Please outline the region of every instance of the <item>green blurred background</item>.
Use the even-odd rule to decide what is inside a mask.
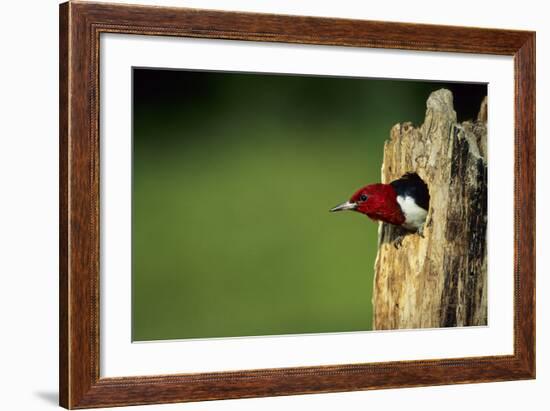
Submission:
[[[329,214],[330,207],[348,199],[360,186],[379,181],[384,141],[394,123],[410,121],[418,125],[423,121],[426,100],[430,92],[445,86],[453,91],[457,111],[461,120],[475,117],[487,85],[232,73],[133,69],[133,152],[132,323],[133,341],[371,330],[373,268],[377,244],[377,224],[356,213]]]

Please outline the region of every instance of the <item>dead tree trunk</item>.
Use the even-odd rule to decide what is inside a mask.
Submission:
[[[417,234],[406,235],[399,250],[393,243],[400,229],[387,224],[380,224],[378,250],[375,266],[373,301],[375,329],[391,329],[487,325],[487,267],[486,244],[487,196],[487,125],[487,103],[485,98],[476,121],[459,124],[453,106],[453,97],[450,91],[442,89],[430,94],[424,124],[416,129],[409,123],[397,124],[392,128],[390,140],[385,142],[381,181],[387,183],[409,172],[415,172],[428,184],[430,195],[430,208],[424,230],[424,238]]]

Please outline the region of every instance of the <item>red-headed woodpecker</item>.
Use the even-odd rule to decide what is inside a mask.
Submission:
[[[350,210],[362,213],[373,219],[402,227],[409,231],[422,233],[429,207],[430,198],[428,188],[424,181],[415,173],[408,173],[388,184],[373,184],[365,186],[354,193],[350,200],[331,209],[330,212]]]

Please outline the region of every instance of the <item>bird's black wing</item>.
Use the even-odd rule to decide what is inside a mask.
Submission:
[[[426,210],[429,210],[429,205],[430,197],[428,188],[425,182],[415,173],[408,173],[390,183],[393,187],[397,195],[405,197],[408,196],[413,197],[418,205]]]

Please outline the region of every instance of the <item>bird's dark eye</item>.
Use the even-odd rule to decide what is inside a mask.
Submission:
[[[366,196],[368,195],[362,194],[361,193],[360,200],[361,201],[366,201],[368,197]]]

